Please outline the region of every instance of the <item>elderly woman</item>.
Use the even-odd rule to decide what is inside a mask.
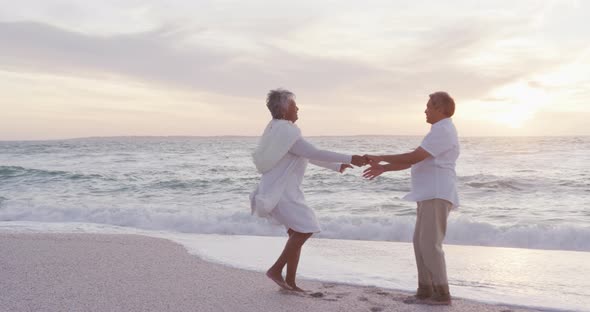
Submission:
[[[295,279],[302,246],[313,233],[318,233],[321,229],[314,211],[306,204],[303,193],[300,187],[308,161],[315,165],[342,172],[347,168],[351,168],[350,163],[360,167],[367,164],[362,156],[354,155],[348,155],[317,149],[303,138],[299,129],[295,124],[298,119],[298,109],[293,92],[281,89],[268,92],[266,104],[271,113],[273,119],[268,124],[253,155],[254,164],[262,175],[260,182],[256,189],[250,196],[252,213],[262,217],[268,218],[285,226],[289,237],[281,254],[274,264],[267,270],[266,275],[283,289],[298,291],[304,291],[296,285]],[[286,278],[283,279],[282,273],[285,266],[287,267]]]

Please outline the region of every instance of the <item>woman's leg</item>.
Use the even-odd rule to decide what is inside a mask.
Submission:
[[[288,260],[287,265],[286,283],[294,290],[299,291],[303,291],[301,288],[297,287],[295,282],[298,265],[300,257],[301,251],[303,245],[309,237],[311,237],[313,233],[303,233],[293,232],[292,236],[297,236],[300,243],[297,248],[293,257]]]
[[[289,238],[281,254],[271,268],[265,274],[282,288],[291,290],[293,287],[288,285],[283,278],[282,275],[283,268],[287,265],[288,266],[287,279],[295,285],[294,281],[301,249],[301,247],[306,240],[313,234],[311,233],[300,233],[289,229]]]

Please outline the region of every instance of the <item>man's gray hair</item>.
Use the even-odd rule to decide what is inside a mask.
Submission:
[[[283,116],[288,107],[289,101],[295,98],[294,93],[284,89],[279,88],[279,89],[272,90],[268,93],[267,97],[266,104],[271,114],[274,119],[283,119]]]
[[[455,109],[455,103],[453,98],[446,92],[442,91],[438,91],[429,95],[429,96],[432,101],[434,106],[442,108],[442,113],[448,117],[452,117],[454,115]]]

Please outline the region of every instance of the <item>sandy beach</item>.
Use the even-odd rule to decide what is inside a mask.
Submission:
[[[528,311],[532,311],[496,305],[488,305],[465,300],[455,299],[451,307],[435,307],[403,304],[402,299],[409,294],[373,287],[362,287],[304,280],[298,283],[309,292],[304,294],[281,291],[261,273],[237,269],[207,262],[188,254],[182,246],[167,240],[135,235],[79,234],[4,234],[0,235],[0,311],[323,311]]]

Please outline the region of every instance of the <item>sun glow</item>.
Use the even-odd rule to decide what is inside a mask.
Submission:
[[[520,82],[518,83],[509,85],[499,89],[492,95],[496,98],[499,98],[503,102],[502,107],[493,113],[492,119],[499,123],[506,125],[512,128],[521,128],[527,121],[531,120],[540,109],[548,103],[548,96],[542,88],[529,83]]]
[[[533,118],[534,112],[530,107],[523,105],[519,105],[516,107],[512,108],[508,111],[503,113],[498,114],[494,119],[498,122],[507,125],[512,128],[520,128],[529,120]]]

